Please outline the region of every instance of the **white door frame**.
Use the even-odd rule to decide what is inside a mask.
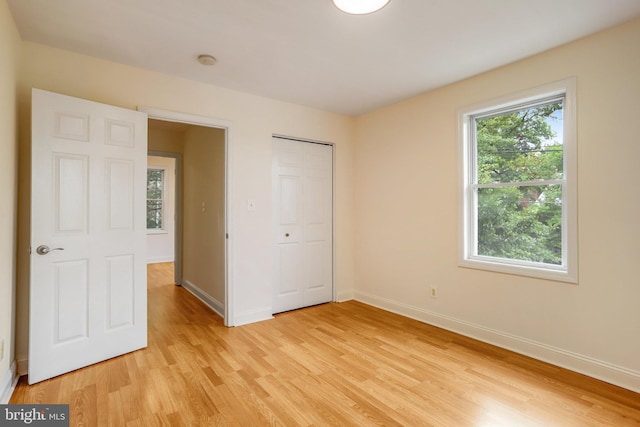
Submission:
[[[233,217],[232,210],[233,203],[232,190],[232,123],[228,121],[209,117],[171,111],[142,106],[138,106],[138,111],[147,113],[149,119],[153,119],[165,121],[182,123],[199,126],[216,128],[225,130],[225,233],[226,238],[225,243],[225,281],[224,322],[225,326],[234,326],[235,322],[234,318],[233,271],[230,267],[233,263],[233,242],[234,236],[232,222]]]

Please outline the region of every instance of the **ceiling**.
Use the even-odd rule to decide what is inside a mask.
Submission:
[[[640,16],[640,0],[392,0],[382,11],[367,15],[348,15],[335,8],[329,0],[10,0],[9,5],[23,39],[121,63],[132,65],[244,92],[344,114],[358,115],[543,51],[628,20]],[[219,60],[213,68],[200,65],[196,59],[199,54],[211,54]]]

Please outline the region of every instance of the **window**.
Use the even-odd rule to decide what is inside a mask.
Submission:
[[[149,168],[147,171],[147,230],[164,230],[164,220],[165,190],[165,169]]]
[[[458,112],[461,173],[460,252],[460,266],[470,267],[577,283],[576,195],[575,100],[575,79],[569,79],[505,98],[465,108]]]

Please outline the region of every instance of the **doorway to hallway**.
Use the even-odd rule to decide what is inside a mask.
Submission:
[[[173,214],[167,209],[163,220],[168,220],[167,215],[173,215],[175,222],[173,237],[175,282],[191,292],[222,317],[226,317],[227,281],[227,225],[226,188],[227,164],[226,160],[227,142],[227,128],[174,121],[158,112],[160,119],[152,110],[149,114],[149,154],[162,159],[175,161],[174,195],[168,192],[169,199],[173,200]],[[170,221],[166,221],[162,231],[148,230],[150,262],[163,262],[170,261],[166,248],[159,245],[169,235]],[[152,259],[152,252],[165,250],[165,255]],[[161,204],[149,199],[148,203],[151,209]],[[155,226],[154,218],[152,214],[148,225]],[[150,185],[151,192],[161,193]],[[171,179],[167,179],[166,187],[170,187]],[[150,162],[149,171],[153,171],[154,167]]]

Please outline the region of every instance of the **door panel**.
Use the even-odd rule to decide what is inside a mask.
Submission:
[[[83,234],[87,232],[88,216],[88,157],[58,154],[54,154],[54,191],[55,197],[53,211],[56,220],[54,233],[59,235],[70,234]]]
[[[325,242],[319,241],[314,242],[308,242],[305,254],[306,258],[305,261],[307,273],[307,283],[309,289],[315,289],[325,286],[324,267],[324,255],[326,251]]]
[[[273,312],[275,313],[331,301],[333,293],[332,190],[332,146],[274,138],[273,150],[274,252],[274,291]]]
[[[125,160],[105,159],[106,184],[105,187],[105,203],[107,215],[107,229],[111,231],[120,230],[132,230],[134,217],[133,193],[134,183],[134,162],[129,160]]]
[[[147,114],[34,89],[32,96],[32,168],[29,379],[30,384],[146,346],[146,245],[145,203]],[[51,252],[35,250],[47,246]]]
[[[54,300],[53,304],[54,312],[54,325],[55,333],[53,341],[55,345],[64,343],[73,340],[86,338],[88,327],[87,323],[88,303],[88,259],[54,263]]]
[[[108,311],[106,330],[111,331],[117,328],[134,325],[135,315],[135,258],[131,255],[109,257],[106,259],[107,265],[107,273],[106,280]]]

